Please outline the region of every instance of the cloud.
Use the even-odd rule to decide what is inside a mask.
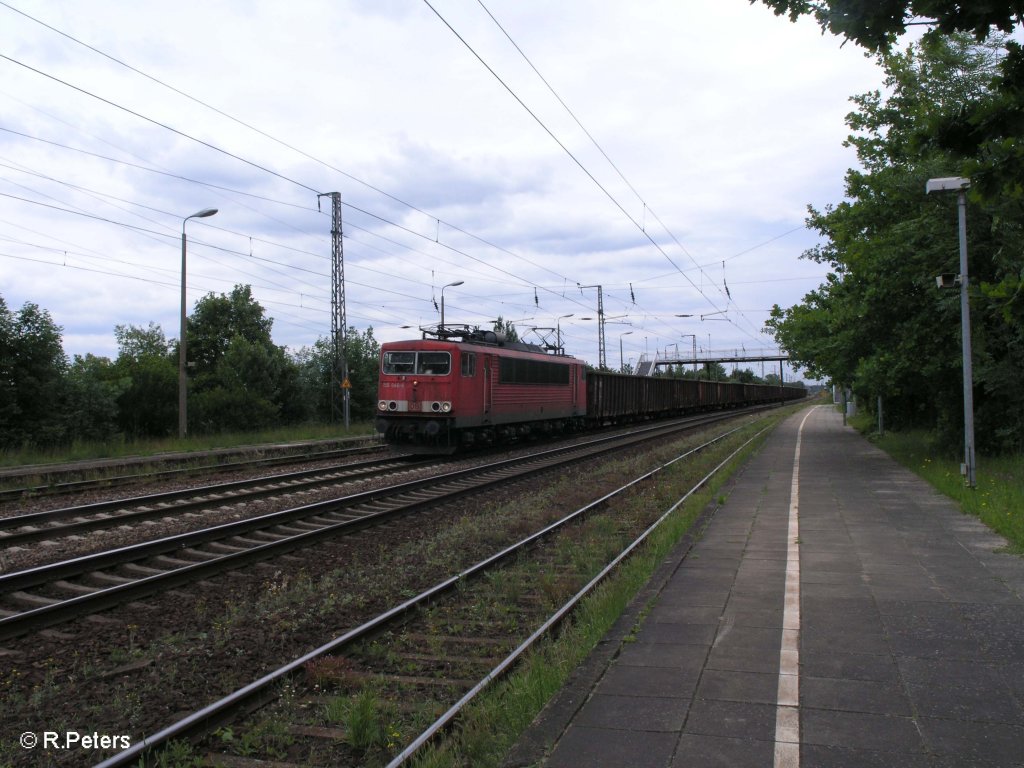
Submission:
[[[745,0],[654,1],[638,4],[488,2],[487,6],[599,144],[597,148],[477,3],[443,0],[434,6],[494,71],[493,75],[425,5],[394,2],[304,0],[297,8],[265,0],[183,0],[171,14],[145,4],[110,6],[99,3],[33,8],[40,19],[178,90],[172,90],[6,9],[0,9],[0,47],[43,74],[0,61],[2,127],[162,171],[154,173],[0,131],[0,244],[0,291],[10,307],[31,300],[48,309],[63,328],[68,352],[115,355],[114,325],[157,322],[169,337],[177,336],[181,219],[204,207],[220,208],[216,218],[189,221],[189,301],[246,282],[274,319],[275,341],[297,348],[329,330],[330,202],[316,193],[337,191],[343,196],[348,318],[386,341],[410,333],[399,326],[435,321],[439,286],[461,279],[465,285],[446,291],[448,319],[475,323],[501,315],[549,327],[561,314],[569,351],[596,363],[596,326],[579,318],[596,313],[596,290],[580,292],[575,283],[604,285],[607,313],[618,314],[626,358],[675,344],[688,333],[715,347],[759,343],[765,308],[797,302],[822,269],[798,258],[815,238],[800,229],[809,203],[837,202],[852,154],[842,147],[849,96],[880,86],[874,64],[807,23],[792,24]],[[727,321],[698,318],[729,306]]]

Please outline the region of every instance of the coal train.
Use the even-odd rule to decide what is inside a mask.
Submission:
[[[627,375],[591,370],[581,360],[531,344],[507,341],[501,334],[466,326],[447,325],[424,329],[422,339],[385,343],[381,347],[376,428],[389,444],[416,453],[452,453],[459,449],[514,442],[525,438],[551,436],[600,426],[659,418],[707,410],[784,402],[804,397],[805,389],[798,387]]]

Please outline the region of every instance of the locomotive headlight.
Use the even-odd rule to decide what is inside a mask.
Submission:
[[[441,405],[442,412],[447,413],[451,411],[452,406],[451,402],[443,401]]]
[[[388,408],[388,402],[385,400],[380,400],[378,403],[378,409],[382,411],[386,411]]]

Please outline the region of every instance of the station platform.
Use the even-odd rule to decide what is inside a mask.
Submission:
[[[834,408],[819,405],[799,412],[782,423],[726,489],[727,498],[695,541],[679,545],[612,631],[510,752],[504,765],[555,768],[779,767],[928,768],[1024,766],[1024,557],[1005,552],[1006,542],[845,425]]]

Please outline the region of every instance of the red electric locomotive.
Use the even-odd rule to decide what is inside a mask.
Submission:
[[[377,427],[389,443],[416,452],[454,452],[457,448],[511,441],[528,435],[561,433],[582,426],[586,410],[585,364],[573,357],[547,353],[540,346],[506,341],[501,334],[464,326],[449,325],[425,330],[423,339],[382,344]]]

